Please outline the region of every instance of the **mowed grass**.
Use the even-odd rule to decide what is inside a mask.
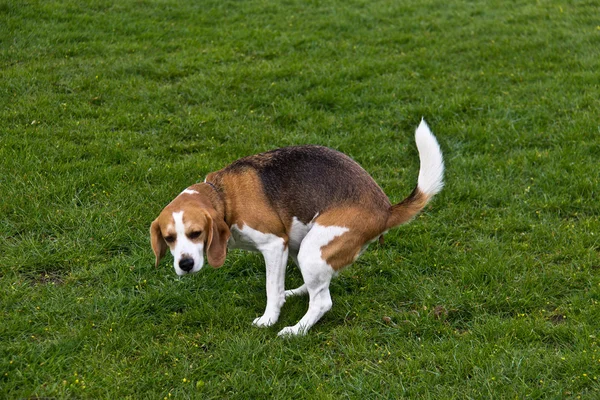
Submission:
[[[0,398],[432,398],[600,398],[599,306],[600,294],[600,31],[596,1],[338,1],[138,1],[29,1],[0,3]],[[160,210],[181,190],[239,157],[287,145],[310,143],[326,145],[348,153],[369,171],[395,203],[405,198],[416,183],[418,160],[412,133],[423,115],[438,138],[447,161],[446,188],[416,220],[387,234],[385,245],[374,245],[355,263],[331,283],[334,307],[304,338],[277,338],[277,330],[295,323],[307,309],[307,298],[289,299],[275,327],[255,329],[250,322],[262,313],[265,304],[263,260],[256,254],[232,251],[222,269],[206,268],[194,277],[176,278],[170,256],[155,270],[147,229]],[[298,269],[290,265],[286,284],[289,288],[302,282]]]

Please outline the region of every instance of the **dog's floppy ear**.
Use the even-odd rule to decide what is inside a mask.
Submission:
[[[152,222],[150,229],[151,245],[153,250],[156,258],[155,267],[158,267],[160,261],[165,254],[167,249],[167,245],[164,239],[158,222],[158,218]]]
[[[214,219],[207,213],[208,229],[207,228],[206,254],[208,262],[212,267],[217,268],[222,266],[225,260],[227,252],[227,243],[230,236],[230,231],[226,223],[218,218]]]

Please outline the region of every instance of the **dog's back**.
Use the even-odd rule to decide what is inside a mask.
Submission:
[[[352,159],[341,152],[322,146],[306,145],[286,147],[243,158],[234,162],[222,171],[226,173],[242,173],[249,168],[255,170],[261,181],[265,193],[274,208],[285,213],[284,219],[294,216],[304,223],[310,222],[317,213],[323,213],[333,206],[348,205],[359,205],[365,209],[388,210],[391,204],[384,192],[364,169]]]

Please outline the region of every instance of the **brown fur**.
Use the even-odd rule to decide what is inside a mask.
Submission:
[[[271,233],[283,238],[287,241],[287,233],[290,225],[286,225],[279,217],[277,212],[267,198],[262,188],[261,182],[255,170],[247,169],[242,171],[232,172],[225,170],[209,174],[207,180],[213,183],[223,195],[225,212],[224,219],[228,226],[237,225],[241,228],[245,225],[264,233]]]
[[[398,204],[392,206],[389,211],[389,216],[387,221],[385,230],[388,230],[399,225],[406,223],[416,216],[427,204],[431,198],[431,197],[420,191],[418,187],[414,189],[411,195]]]
[[[321,256],[333,269],[338,270],[352,263],[358,256],[364,245],[378,238],[384,230],[388,214],[385,210],[368,209],[354,206],[355,207],[342,207],[331,210],[317,218],[316,222],[324,226],[340,226],[350,228],[347,232],[335,238],[328,244],[321,249]]]

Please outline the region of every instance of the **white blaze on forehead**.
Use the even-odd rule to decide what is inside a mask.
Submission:
[[[185,229],[183,221],[183,211],[178,211],[180,212],[173,212],[172,216],[175,223],[175,229],[179,240],[180,235],[185,235]]]
[[[175,229],[177,237],[176,240],[176,245],[174,251],[179,252],[179,254],[175,254],[176,258],[181,257],[182,253],[183,254],[191,255],[190,248],[195,247],[194,243],[189,240],[186,233],[185,225],[183,221],[183,217],[184,211],[179,211],[172,214],[175,225]]]
[[[171,251],[174,258],[174,264],[176,272],[180,275],[184,273],[179,267],[180,260],[185,257],[191,257],[194,261],[194,265],[192,273],[200,270],[203,265],[203,255],[204,243],[195,243],[187,237],[183,220],[184,211],[173,212],[172,216],[175,226],[176,235],[177,235],[175,246]]]

